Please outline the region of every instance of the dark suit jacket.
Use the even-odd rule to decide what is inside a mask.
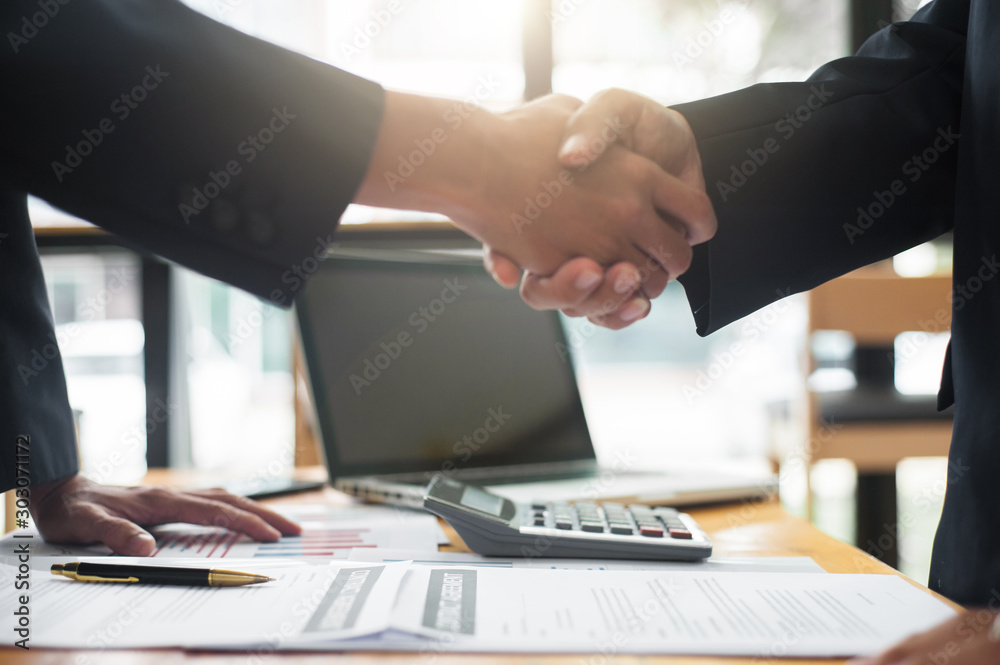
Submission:
[[[15,486],[18,435],[30,436],[30,482],[41,484],[73,474],[77,469],[71,413],[35,244],[26,209],[26,192],[108,229],[142,247],[215,278],[234,284],[278,305],[289,305],[363,178],[381,120],[383,90],[375,84],[232,30],[171,1],[90,0],[70,3],[7,0],[0,9],[0,85],[3,91],[0,120],[5,135],[0,157],[0,491]]]
[[[955,404],[955,418],[944,510],[934,549],[929,586],[962,603],[1000,603],[1000,343],[1000,200],[997,196],[1000,163],[1000,5],[991,0],[935,0],[908,22],[883,30],[868,41],[856,56],[826,64],[804,83],[768,84],[678,107],[697,134],[707,183],[720,222],[717,237],[697,249],[693,268],[682,279],[701,334],[708,334],[788,293],[801,292],[858,267],[882,259],[954,229],[954,300],[940,305],[953,310],[952,338],[938,405]]]

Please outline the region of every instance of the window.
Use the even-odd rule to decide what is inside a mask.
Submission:
[[[63,357],[69,397],[78,428],[81,469],[90,477],[104,483],[126,483],[138,481],[146,471],[146,434],[159,425],[155,420],[147,420],[143,366],[144,332],[140,318],[139,263],[134,253],[111,247],[85,253],[71,250],[45,253],[42,260],[56,327],[57,340]]]
[[[523,101],[526,89],[551,89],[585,98],[607,86],[630,88],[667,104],[717,94],[759,81],[801,79],[818,65],[847,52],[847,3],[810,0],[499,0],[188,0],[188,4],[216,20],[395,88],[473,101],[499,111]],[[681,288],[672,285],[645,322],[619,334],[587,328],[581,321],[566,322],[576,348],[583,393],[599,445],[630,445],[661,461],[665,450],[695,450],[705,454],[760,452],[763,444],[763,403],[786,391],[792,375],[772,370],[781,366],[794,374],[795,361],[782,352],[800,314],[794,303],[770,324],[749,322],[755,344],[731,360],[731,346],[744,338],[742,322],[707,340],[696,338]],[[174,461],[212,467],[226,464],[237,450],[249,465],[280,457],[292,439],[289,316],[230,288],[184,271],[174,270],[174,355],[183,370],[173,380]],[[131,340],[127,357],[97,362],[76,355],[93,351],[65,348],[74,404],[80,411],[84,464],[90,471],[111,453],[117,433],[143,421],[141,388],[143,348],[137,285],[132,285],[131,313],[111,314],[99,322]],[[110,275],[127,254],[45,258],[59,324],[75,320],[82,292],[103,287],[87,274]],[[98,375],[124,392],[113,433],[90,431],[88,421],[96,422],[96,407],[85,402]],[[350,206],[344,222],[423,219],[435,216]],[[51,210],[33,203],[35,221],[52,218]],[[141,471],[141,446],[135,460],[120,468]],[[652,404],[657,418],[632,417]],[[731,412],[732,419],[706,418],[706,412]],[[907,11],[917,0],[899,0],[896,12]],[[666,423],[675,434],[665,441]]]

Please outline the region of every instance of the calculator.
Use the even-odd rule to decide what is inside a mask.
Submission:
[[[485,555],[505,556],[669,560],[700,560],[711,556],[713,544],[691,516],[671,508],[588,501],[568,502],[534,501],[520,505],[478,486],[462,483],[440,474],[433,477],[426,489],[423,507],[446,520],[472,551]]]

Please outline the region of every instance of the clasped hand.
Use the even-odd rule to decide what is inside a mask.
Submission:
[[[621,90],[607,90],[583,106],[574,100],[551,96],[507,114],[508,120],[526,122],[540,106],[564,110],[565,124],[557,134],[560,183],[571,178],[580,202],[557,206],[558,195],[541,182],[535,198],[525,197],[525,210],[511,215],[512,225],[523,243],[546,247],[565,247],[561,256],[570,259],[560,264],[530,262],[534,257],[509,240],[494,242],[484,233],[484,265],[501,285],[514,289],[526,268],[520,289],[523,299],[535,309],[559,309],[569,316],[586,316],[596,324],[618,330],[646,316],[651,300],[661,294],[669,281],[684,273],[691,263],[691,246],[711,239],[718,224],[707,194],[697,144],[684,116],[647,98]]]

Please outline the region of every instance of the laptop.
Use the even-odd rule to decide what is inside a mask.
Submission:
[[[483,271],[479,252],[459,249],[340,248],[332,249],[295,305],[324,458],[332,485],[343,492],[374,502],[420,507],[427,482],[437,473],[482,486],[515,501],[548,500],[615,499],[667,505],[685,505],[767,496],[776,489],[773,473],[729,474],[711,471],[643,472],[624,454],[599,467],[586,420],[559,314],[533,311],[515,293],[501,288]]]

